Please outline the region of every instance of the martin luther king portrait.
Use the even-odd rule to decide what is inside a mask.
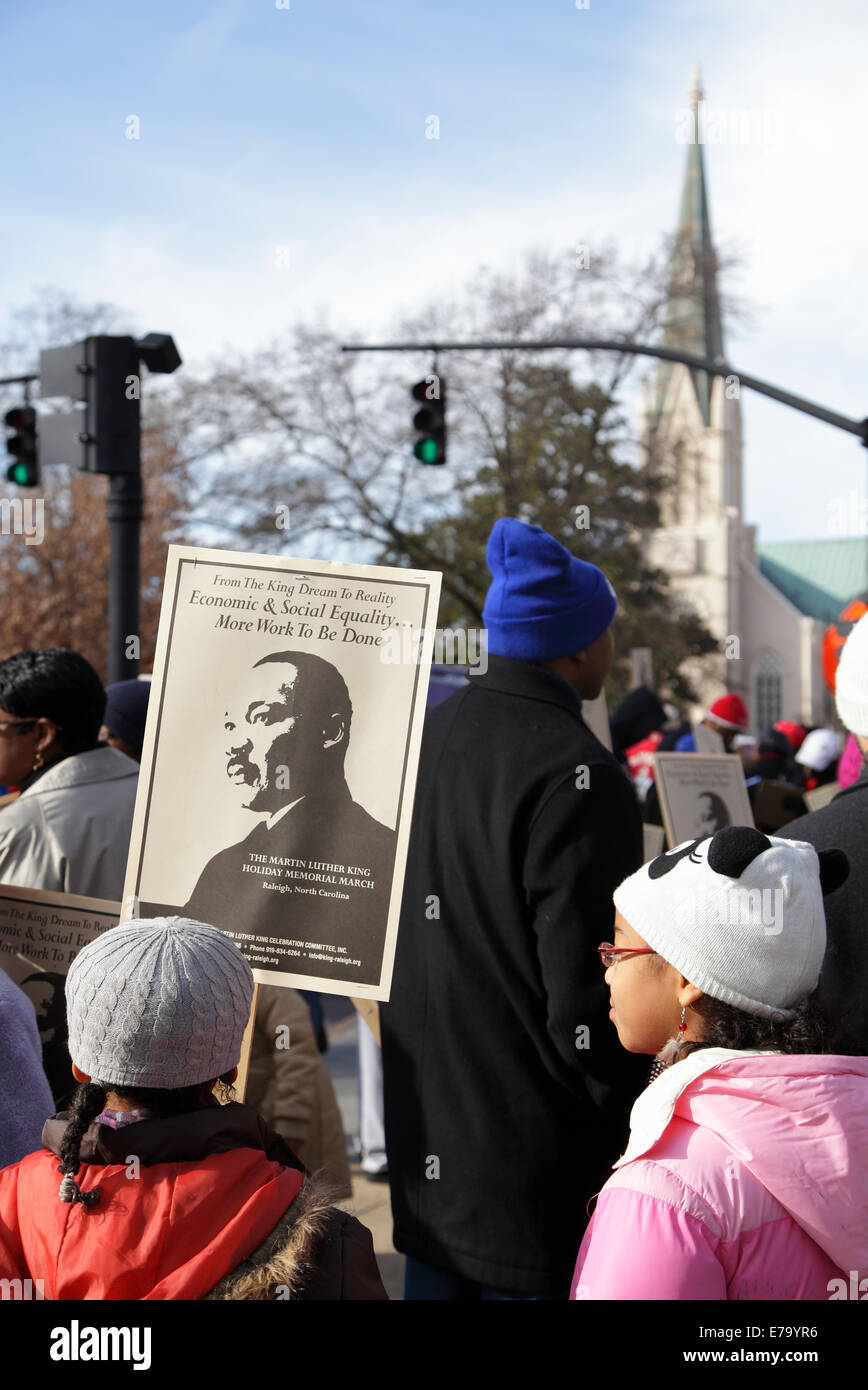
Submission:
[[[215,854],[203,868],[183,914],[234,933],[252,966],[368,983],[378,982],[385,940],[396,846],[395,832],[372,817],[352,796],[343,772],[354,712],[345,680],[336,667],[316,654],[290,650],[271,653],[254,664],[237,709],[226,710],[224,747],[227,778],[256,822],[247,837]]]

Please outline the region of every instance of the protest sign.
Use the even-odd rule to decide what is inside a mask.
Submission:
[[[106,900],[0,885],[0,967],[18,984],[33,973],[55,976],[65,976],[78,951],[108,928],[118,923],[121,904]]]
[[[720,734],[701,721],[694,721],[691,726],[694,738],[695,749],[697,753],[709,755],[724,754],[725,746]]]
[[[804,793],[804,799],[810,812],[820,809],[829,803],[838,793],[841,789],[840,785],[836,780]]]
[[[595,699],[582,699],[582,716],[587,726],[603,745],[611,752],[612,746],[611,734],[605,693],[601,692]]]
[[[258,981],[374,999],[388,999],[440,586],[438,573],[172,546],[169,554],[124,899],[125,917],[178,914],[214,924],[229,933],[246,956]]]
[[[57,1098],[74,1088],[68,1052],[65,995],[65,977],[78,951],[106,930],[116,925],[120,914],[120,904],[111,901],[0,885],[0,967],[28,996],[34,1004],[43,1052],[43,1065],[53,1094]]]
[[[695,838],[712,834],[727,825],[753,825],[754,821],[744,777],[742,761],[736,754],[654,753],[655,777],[669,848]]]
[[[664,850],[664,832],[663,827],[646,823],[643,827],[643,863],[647,863],[660,855]]]

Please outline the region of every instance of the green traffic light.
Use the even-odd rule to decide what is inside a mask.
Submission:
[[[432,438],[425,438],[416,442],[414,446],[414,455],[424,463],[429,464],[433,464],[438,461],[439,447],[437,441]]]
[[[26,486],[31,485],[31,470],[28,464],[19,462],[11,466],[7,472],[7,478],[18,486]]]

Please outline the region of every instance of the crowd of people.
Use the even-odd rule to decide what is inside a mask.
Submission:
[[[486,555],[492,578],[483,610],[489,662],[425,717],[390,1000],[380,1007],[386,1148],[396,1248],[405,1256],[408,1300],[827,1300],[868,1276],[868,1001],[868,946],[859,916],[868,869],[860,834],[868,789],[868,615],[854,627],[840,655],[836,708],[846,734],[783,719],[751,738],[749,712],[737,691],[722,692],[696,724],[652,690],[638,686],[612,713],[610,752],[585,721],[582,704],[599,696],[613,661],[617,597],[607,577],[535,526],[504,517],[494,525]],[[232,1095],[254,988],[249,965],[227,935],[211,923],[157,916],[118,925],[80,949],[65,979],[65,1017],[53,1020],[50,1061],[30,998],[0,971],[0,1280],[42,1280],[47,1299],[385,1299],[369,1230],[338,1205],[352,1191],[342,1126],[307,1002],[295,992],[261,985],[245,1105]],[[62,649],[14,654],[0,669],[0,884],[118,900],[122,893],[147,699],[146,682],[124,682],[106,692],[84,658]],[[646,859],[642,827],[662,823],[653,754],[702,751],[708,737],[741,757],[754,824],[720,824]],[[273,1047],[282,1022],[292,1030],[292,1049]]]

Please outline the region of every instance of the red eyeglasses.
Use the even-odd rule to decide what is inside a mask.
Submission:
[[[602,943],[597,948],[601,962],[606,968],[618,962],[621,957],[642,954],[658,954],[651,948],[617,948],[610,943]]]

